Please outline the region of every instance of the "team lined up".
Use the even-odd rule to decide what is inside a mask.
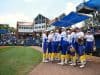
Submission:
[[[87,31],[87,33],[82,32],[81,29],[78,28],[74,29],[70,29],[66,30],[65,28],[62,28],[61,33],[59,33],[59,30],[51,31],[50,32],[47,37],[47,31],[44,31],[42,36],[43,40],[42,42],[43,54],[43,62],[46,62],[58,60],[61,62],[57,63],[62,65],[70,63],[70,65],[76,66],[75,65],[78,63],[76,62],[80,62],[80,67],[84,67],[86,63],[86,54],[91,54],[93,51],[95,45],[94,38],[94,37],[91,31]]]

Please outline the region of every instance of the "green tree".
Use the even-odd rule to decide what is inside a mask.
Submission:
[[[16,31],[17,30],[13,27],[11,27],[10,26],[9,31],[15,33]]]
[[[8,29],[9,27],[9,25],[7,24],[0,24],[0,29]]]

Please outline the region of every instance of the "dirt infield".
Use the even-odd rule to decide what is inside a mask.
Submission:
[[[6,48],[10,46],[0,46],[0,50],[2,48]]]
[[[85,68],[80,69],[78,66],[75,67],[67,65],[62,66],[57,64],[58,63],[50,63],[52,62],[46,63],[41,63],[33,70],[28,74],[31,75],[100,75],[100,57],[91,57],[91,60],[93,61],[88,62]],[[33,48],[38,50],[42,52],[42,49],[39,47],[34,46]]]

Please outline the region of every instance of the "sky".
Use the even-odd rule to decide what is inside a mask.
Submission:
[[[1,0],[0,3],[0,11],[1,9],[0,14],[0,23],[8,24],[12,27],[16,27],[16,22],[19,21],[23,21],[32,22],[35,17],[39,14],[41,14],[51,19],[53,19],[63,13],[66,13],[67,14],[71,12],[71,11],[75,11],[76,8],[75,7],[79,4],[83,2],[83,0]]]

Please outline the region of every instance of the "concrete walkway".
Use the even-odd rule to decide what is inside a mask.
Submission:
[[[57,64],[58,63],[50,63],[52,62],[46,63],[41,63],[34,69],[28,74],[31,75],[100,75],[100,57],[91,57],[92,61],[87,63],[86,67],[81,69],[77,66],[75,67],[67,65],[62,66]],[[33,48],[42,52],[42,49],[40,47],[34,46],[33,47]]]

